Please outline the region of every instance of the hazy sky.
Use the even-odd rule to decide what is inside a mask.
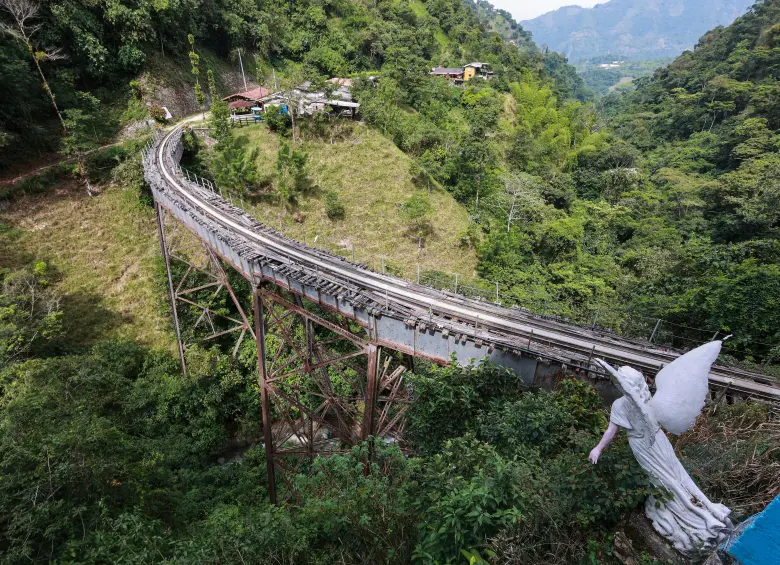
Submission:
[[[577,5],[585,7],[591,7],[597,4],[606,2],[608,0],[489,0],[493,5],[511,13],[517,21],[530,19],[563,6],[572,5]]]

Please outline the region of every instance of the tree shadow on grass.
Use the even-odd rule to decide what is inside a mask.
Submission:
[[[86,292],[75,292],[63,296],[60,303],[63,314],[64,335],[58,340],[65,347],[76,347],[89,344],[110,337],[111,331],[130,322],[130,315],[124,315],[108,308],[103,304],[103,298],[98,294]]]

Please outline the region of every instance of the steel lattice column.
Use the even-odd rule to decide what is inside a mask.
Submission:
[[[178,350],[183,374],[186,375],[186,365],[184,353],[184,345],[181,338],[181,334],[177,311],[176,300],[171,271],[170,260],[165,234],[164,219],[164,210],[159,203],[155,202],[155,208],[159,235],[162,255],[165,263],[169,290],[169,295],[171,303],[172,315],[177,341]]]
[[[404,367],[400,366],[391,372],[392,355],[382,355],[381,348],[339,324],[306,308],[303,300],[296,296],[290,301],[276,292],[256,287],[253,293],[254,311],[265,442],[271,501],[276,502],[278,495],[274,481],[279,480],[286,488],[286,496],[295,496],[291,476],[302,470],[305,461],[311,462],[316,456],[342,452],[372,436],[389,438],[398,443],[403,430],[404,398],[406,391],[402,384]]]
[[[234,357],[244,337],[255,339],[267,468],[268,492],[272,502],[296,496],[291,479],[295,473],[304,471],[317,457],[346,451],[372,436],[402,444],[407,391],[403,384],[404,366],[391,354],[385,353],[366,328],[321,304],[280,285],[252,278],[209,243],[197,237],[168,210],[157,202],[156,210],[174,325],[182,370],[186,371],[187,345],[225,338],[235,333],[239,336],[231,346]],[[251,284],[253,320],[246,314],[239,295],[231,284],[224,265],[230,265]],[[230,305],[236,314],[225,313],[224,305]]]
[[[232,356],[236,356],[244,337],[249,334],[254,340],[255,334],[243,307],[215,250],[205,243],[193,238],[189,232],[180,232],[176,230],[181,226],[174,221],[168,237],[166,219],[169,215],[164,208],[156,204],[157,219],[162,253],[165,263],[173,320],[182,370],[186,374],[186,353],[188,341],[183,332],[179,307],[182,306],[198,313],[197,318],[189,328],[191,334],[202,325],[211,329],[202,336],[196,339],[191,335],[191,343],[207,342],[240,331],[232,350]],[[217,311],[214,307],[224,290],[227,294],[238,315],[238,318]],[[175,276],[172,266],[172,260],[187,267],[182,274]],[[218,328],[220,322],[224,325]]]

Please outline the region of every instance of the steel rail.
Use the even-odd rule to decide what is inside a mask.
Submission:
[[[179,124],[163,137],[156,150],[159,169],[168,184],[179,196],[226,229],[295,264],[303,265],[348,281],[361,288],[379,304],[387,300],[394,305],[413,310],[422,315],[432,311],[436,315],[476,324],[488,331],[527,340],[531,334],[535,342],[588,357],[595,356],[633,365],[654,374],[678,355],[669,352],[641,347],[629,341],[622,342],[617,336],[605,338],[586,330],[537,319],[516,309],[509,309],[426,287],[389,275],[377,273],[316,249],[309,248],[294,240],[267,230],[260,233],[247,227],[182,184],[169,169],[166,155],[170,155],[168,144],[183,124]],[[780,403],[780,388],[763,382],[767,377],[715,365],[710,373],[711,384]]]

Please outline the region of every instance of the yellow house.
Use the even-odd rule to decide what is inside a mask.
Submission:
[[[485,79],[489,79],[493,73],[488,70],[488,63],[474,62],[464,66],[463,71],[463,80],[466,81],[476,76]]]
[[[430,73],[430,75],[446,77],[456,84],[460,84],[474,77],[485,79],[491,78],[493,74],[488,68],[488,63],[474,62],[461,67],[455,67],[451,68],[443,67],[434,67]]]

